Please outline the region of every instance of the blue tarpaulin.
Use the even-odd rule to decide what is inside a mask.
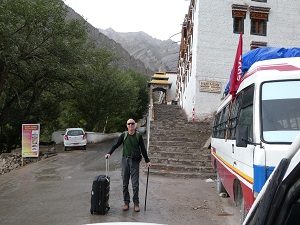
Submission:
[[[264,47],[262,48],[257,48],[248,52],[243,54],[242,57],[242,76],[244,75],[255,62],[271,59],[283,58],[296,57],[300,57],[300,48],[282,48],[268,47]],[[229,91],[230,83],[230,78],[225,89],[224,94],[227,95]]]

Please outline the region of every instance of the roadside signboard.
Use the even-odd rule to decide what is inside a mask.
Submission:
[[[38,157],[39,155],[39,140],[40,128],[40,124],[22,124],[22,157]]]

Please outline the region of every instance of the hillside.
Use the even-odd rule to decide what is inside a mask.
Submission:
[[[108,49],[114,53],[117,57],[117,60],[114,62],[117,67],[122,70],[126,70],[130,69],[139,72],[148,76],[151,76],[153,73],[150,68],[146,68],[143,62],[131,56],[120,44],[101,33],[101,32],[86,21],[77,13],[71,8],[66,5],[66,7],[68,11],[67,19],[71,19],[84,20],[86,25],[86,29],[88,33],[90,39],[99,47]]]
[[[101,32],[118,43],[120,43],[124,49],[128,51],[130,55],[144,63],[147,69],[154,71],[177,71],[177,66],[179,50],[179,45],[175,42],[170,39],[165,41],[159,40],[154,38],[147,34],[143,32],[131,32],[123,33],[115,31],[111,28],[105,30],[99,29]]]

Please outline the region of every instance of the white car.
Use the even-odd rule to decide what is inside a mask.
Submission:
[[[81,128],[67,128],[64,135],[64,150],[66,151],[72,148],[78,148],[76,147],[83,148],[83,150],[86,150],[87,140],[87,136],[85,131]]]

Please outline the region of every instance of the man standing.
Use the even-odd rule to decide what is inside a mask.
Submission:
[[[142,137],[143,136],[136,132],[136,122],[132,119],[128,119],[127,124],[127,131],[122,133],[119,137],[116,144],[112,146],[111,150],[104,157],[109,158],[112,153],[123,143],[122,166],[123,191],[123,198],[124,202],[123,211],[129,210],[130,196],[128,188],[129,182],[130,177],[131,179],[133,191],[134,212],[140,212],[139,201],[139,172],[140,162],[143,156],[148,167],[152,166],[148,157],[144,142]]]

